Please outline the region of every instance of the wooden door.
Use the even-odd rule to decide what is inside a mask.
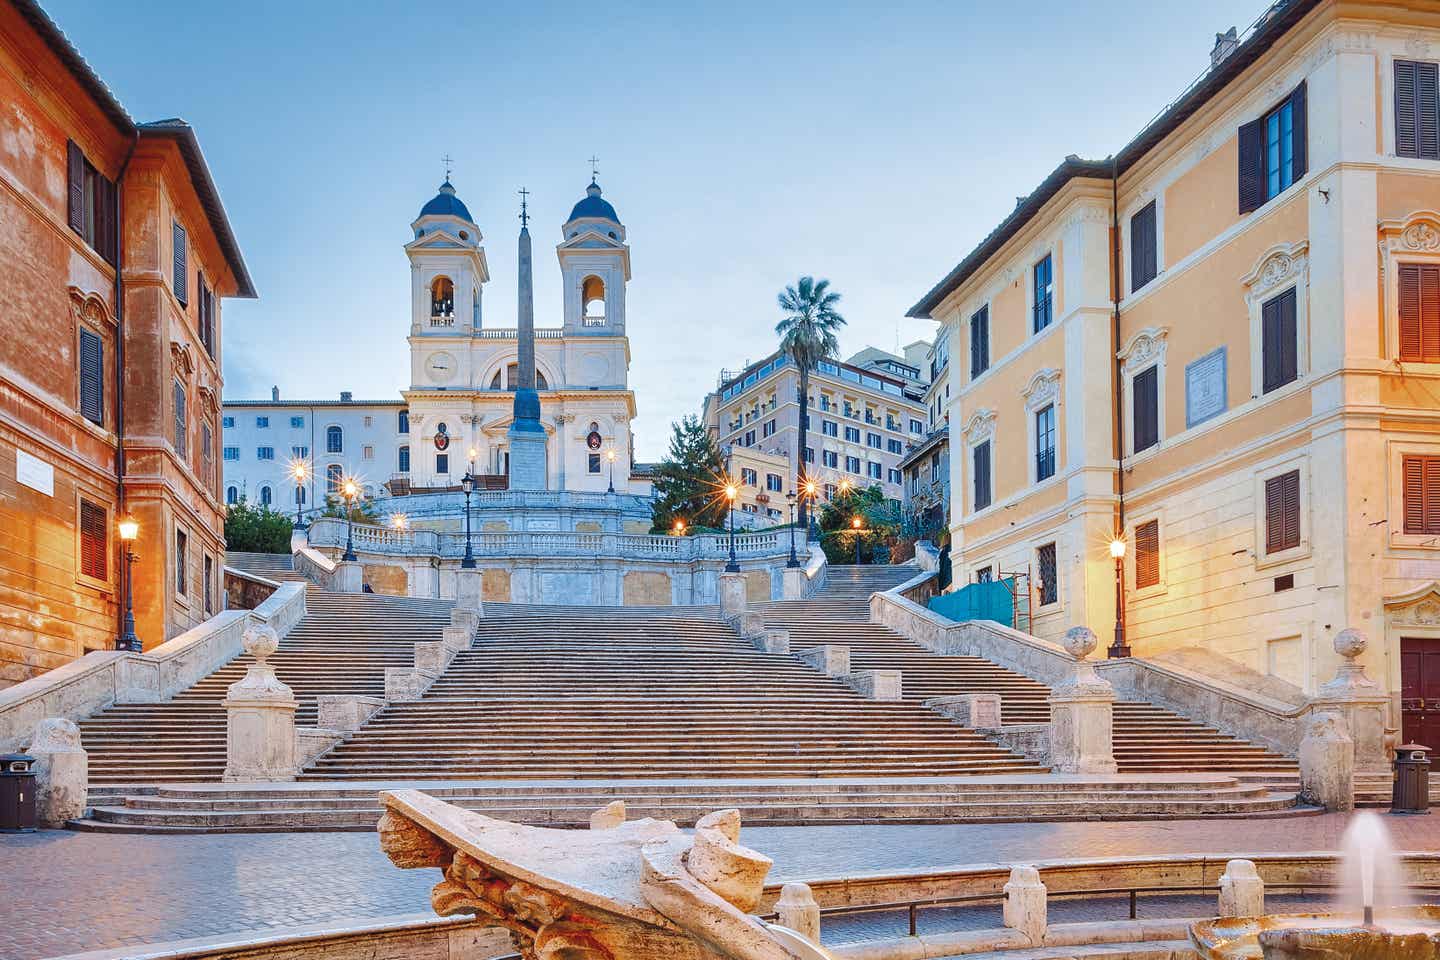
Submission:
[[[1402,638],[1401,661],[1402,694],[1401,699],[1403,743],[1416,743],[1434,748],[1440,747],[1440,638]]]

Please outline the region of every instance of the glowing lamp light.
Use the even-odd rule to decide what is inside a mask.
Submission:
[[[734,483],[725,485],[724,492],[726,498],[732,501],[735,500],[738,495],[738,488]]]
[[[674,525],[673,529],[676,536],[684,535],[687,526],[683,520],[677,520]]]
[[[1109,546],[1110,555],[1115,559],[1121,559],[1125,556],[1126,550],[1126,544],[1123,539],[1117,538],[1112,540]]]
[[[358,486],[353,479],[346,479],[342,485],[342,493],[348,499],[354,499],[359,491]]]
[[[394,529],[403,532],[408,528],[408,516],[402,513],[394,515],[391,519],[391,523]]]
[[[609,450],[606,455],[609,462],[613,463],[616,459],[616,452],[613,450]]]
[[[852,517],[852,528],[858,531],[862,528],[863,522],[862,518],[859,516]]]
[[[804,491],[807,496],[813,497],[816,492],[817,487],[815,482],[812,480],[810,481],[806,481],[804,485]]]
[[[308,471],[304,463],[296,463],[293,468],[293,475],[296,480],[302,482],[305,480]]]
[[[131,516],[127,515],[119,519],[117,524],[119,536],[122,541],[129,542],[134,541],[138,535],[138,522]]]

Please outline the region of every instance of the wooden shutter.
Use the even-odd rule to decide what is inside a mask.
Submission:
[[[85,202],[84,187],[85,159],[78,145],[73,141],[67,141],[68,215],[69,226],[80,235],[84,236],[84,206]]]
[[[984,366],[981,353],[982,319],[983,308],[982,311],[978,311],[971,317],[970,330],[970,375],[972,380],[983,372]]]
[[[1241,126],[1238,137],[1239,169],[1239,213],[1243,215],[1261,207],[1265,201],[1265,165],[1264,120],[1262,118]]]
[[[1302,81],[1289,97],[1292,113],[1292,171],[1293,181],[1298,181],[1307,173],[1308,147],[1307,95],[1307,84]]]
[[[1399,358],[1403,361],[1426,362],[1440,362],[1440,265],[1420,264],[1401,264],[1398,273],[1399,303]]]
[[[1396,155],[1403,157],[1418,157],[1417,68],[1418,64],[1408,61],[1395,60],[1394,65],[1394,99],[1396,134]]]
[[[1262,392],[1268,393],[1295,380],[1298,374],[1297,309],[1296,291],[1292,289],[1265,302],[1262,307],[1262,359],[1263,367]]]
[[[187,454],[186,405],[186,396],[183,384],[177,380],[173,385],[174,425],[174,447],[176,452],[181,458],[185,458]]]
[[[81,574],[102,581],[108,579],[107,511],[104,507],[82,499],[80,503],[79,529]]]
[[[1135,527],[1135,585],[1137,589],[1158,585],[1160,581],[1158,520],[1152,520]]]
[[[1153,201],[1131,218],[1131,292],[1137,291],[1154,279],[1158,272],[1157,213],[1156,203]]]
[[[1132,381],[1132,408],[1133,449],[1137,453],[1158,443],[1158,367],[1152,366],[1136,375]]]
[[[1424,533],[1429,534],[1440,533],[1440,457],[1423,457],[1423,515]]]
[[[990,443],[987,441],[975,446],[973,455],[974,473],[974,507],[977,511],[989,505],[991,497]]]
[[[82,416],[100,426],[104,427],[104,390],[103,341],[100,336],[87,329],[81,329],[79,339],[79,405]]]
[[[1298,469],[1267,479],[1265,483],[1266,539],[1266,554],[1274,553],[1298,546],[1300,542],[1300,519],[1299,474]]]
[[[187,278],[187,235],[185,230],[179,223],[172,223],[172,232],[173,264],[172,286],[176,299],[183,305],[188,305]]]

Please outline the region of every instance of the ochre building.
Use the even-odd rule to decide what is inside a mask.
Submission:
[[[1141,657],[1197,648],[1312,691],[1335,674],[1334,634],[1351,625],[1371,636],[1366,666],[1406,710],[1404,737],[1425,741],[1424,689],[1440,696],[1440,676],[1428,675],[1440,649],[1440,111],[1440,5],[1419,0],[1292,0],[1274,5],[1251,30],[1217,39],[1212,69],[1112,158],[1096,162],[1070,157],[911,311],[941,321],[953,366],[950,404],[953,562],[957,582],[1025,573],[1032,632],[1054,639],[1072,624],[1087,624],[1108,641],[1116,620],[1116,578],[1110,541],[1122,533],[1124,638]]]
[[[115,647],[122,630],[124,567],[116,520],[127,513],[139,523],[132,580],[136,634],[145,647],[156,646],[222,608],[223,506],[218,490],[221,298],[255,294],[193,130],[181,120],[136,124],[37,5],[25,0],[0,1],[0,276],[0,688],[89,653]]]

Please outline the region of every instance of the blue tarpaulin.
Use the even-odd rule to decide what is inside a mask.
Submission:
[[[1013,627],[1014,611],[1013,593],[1015,586],[1013,578],[1004,580],[970,584],[953,592],[939,595],[929,600],[929,608],[941,616],[954,621],[981,619],[996,621],[1007,627]]]

